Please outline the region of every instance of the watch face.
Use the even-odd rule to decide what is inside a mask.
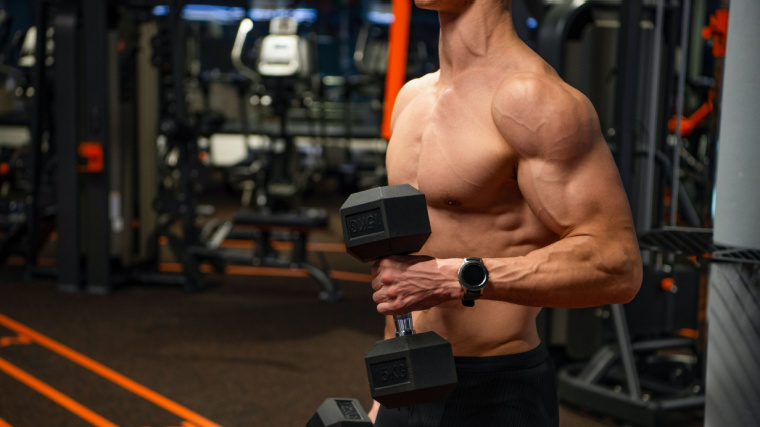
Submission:
[[[475,263],[469,263],[463,267],[461,274],[464,283],[466,287],[475,290],[482,288],[485,284],[487,278],[485,269],[482,265]]]

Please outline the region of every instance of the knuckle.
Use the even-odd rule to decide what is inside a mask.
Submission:
[[[395,299],[399,296],[400,292],[399,291],[396,287],[386,287],[386,294],[388,298]]]
[[[398,298],[389,301],[390,310],[396,313],[399,313],[404,311],[405,307],[405,305],[402,299]]]
[[[386,270],[384,270],[377,276],[380,282],[385,285],[390,284],[394,282],[395,276],[392,271]]]

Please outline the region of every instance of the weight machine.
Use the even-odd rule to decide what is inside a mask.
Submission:
[[[12,46],[4,52],[1,72],[12,77],[25,96],[34,93],[30,103],[23,100],[18,124],[29,126],[31,137],[29,146],[10,150],[3,148],[0,161],[0,185],[3,199],[0,203],[0,264],[4,263],[9,256],[15,254],[23,256],[28,273],[49,275],[53,270],[38,265],[38,250],[49,238],[53,230],[56,206],[53,196],[55,189],[54,166],[55,147],[50,145],[51,116],[50,107],[51,93],[49,60],[51,52],[48,46],[49,35],[47,31],[48,17],[43,1],[38,3],[34,9],[33,26],[26,30],[23,36],[14,41],[7,40]]]
[[[265,88],[272,101],[273,112],[279,119],[279,128],[277,133],[269,138],[273,140],[269,152],[259,154],[263,157],[252,175],[252,186],[245,191],[255,192],[255,196],[246,196],[250,200],[254,200],[253,207],[247,207],[235,214],[232,224],[226,225],[219,231],[229,237],[256,241],[253,264],[279,268],[299,267],[303,269],[321,284],[320,300],[331,302],[339,301],[341,297],[332,279],[325,273],[327,264],[322,253],[322,270],[307,261],[307,249],[308,235],[312,232],[327,227],[328,215],[324,209],[300,207],[300,202],[307,185],[311,171],[301,167],[298,153],[293,136],[287,129],[288,113],[295,87],[300,84],[309,84],[316,62],[312,54],[315,50],[309,41],[297,35],[297,20],[283,15],[270,20],[268,35],[262,38],[257,48],[258,56],[255,69],[248,67],[242,59],[246,37],[253,27],[253,22],[247,18],[241,22],[231,55],[233,63],[240,73],[250,79],[252,84]],[[294,244],[291,259],[283,259],[270,243],[272,236],[277,233]],[[241,107],[241,118],[244,129],[248,129],[246,109]],[[243,139],[248,140],[247,130]]]
[[[674,150],[672,161],[667,155],[669,151],[658,129],[667,129],[661,105],[683,104],[683,97],[668,100],[665,94],[674,92],[670,77],[675,74],[675,64],[665,58],[675,58],[675,50],[685,44],[671,28],[678,28],[678,19],[683,9],[670,3],[617,0],[590,0],[582,2],[548,2],[538,19],[537,50],[568,82],[586,94],[599,112],[601,125],[618,165],[623,183],[632,205],[637,229],[649,232],[653,215],[662,215],[667,207],[651,201],[665,198],[656,188],[672,188],[674,204],[681,208],[678,214],[693,227],[701,227],[702,219],[681,182],[680,150]],[[569,353],[580,347],[575,341],[582,340],[588,348],[589,339],[573,336],[573,325],[591,325],[606,321],[606,327],[584,328],[584,335],[596,330],[596,352],[582,355],[588,362],[566,364],[560,369],[558,379],[560,401],[637,425],[660,426],[675,412],[699,411],[705,406],[703,346],[693,337],[679,336],[681,330],[697,330],[700,270],[675,262],[675,258],[652,255],[645,255],[644,282],[638,295],[631,303],[580,310],[550,310],[539,322],[543,338],[551,344],[561,333],[561,324],[570,324],[564,345]],[[649,131],[650,145],[640,143],[642,122]],[[642,82],[653,88],[642,96]],[[690,16],[686,11],[683,25],[688,27]],[[590,64],[591,70],[579,68]]]
[[[175,1],[170,6],[169,12],[160,25],[158,34],[154,41],[154,63],[159,67],[162,97],[159,130],[167,142],[166,154],[176,151],[176,161],[172,167],[167,160],[161,163],[167,169],[162,175],[171,179],[163,179],[153,206],[159,213],[157,235],[166,238],[172,253],[182,266],[182,275],[168,276],[155,273],[156,265],[152,266],[153,273],[144,271],[135,277],[147,281],[177,281],[189,291],[204,287],[199,265],[205,262],[210,264],[220,273],[225,272],[227,262],[283,268],[302,268],[321,285],[320,300],[332,302],[339,300],[340,295],[332,279],[322,270],[307,262],[306,244],[308,233],[327,226],[327,213],[318,209],[264,209],[254,212],[242,211],[236,214],[233,222],[224,223],[216,229],[200,230],[197,224],[198,210],[195,185],[204,167],[198,159],[198,137],[209,137],[220,128],[222,121],[217,114],[208,113],[191,116],[185,104],[185,58],[183,28],[181,13],[184,1]],[[268,207],[278,200],[288,206],[297,201],[301,189],[295,185],[289,186],[286,180],[297,174],[295,162],[296,152],[292,137],[286,133],[285,120],[287,101],[278,99],[275,104],[276,111],[282,115],[280,135],[283,139],[283,151],[274,154],[265,175],[266,181],[256,183],[265,190],[257,200]],[[259,71],[265,70],[276,77],[289,77],[296,74],[305,75],[308,71],[305,45],[294,33],[291,21],[281,19],[272,21],[274,39],[262,42],[270,47],[261,51],[271,54],[267,62],[260,61]],[[274,230],[288,230],[287,236],[293,243],[293,251],[289,260],[282,259],[271,245],[270,239]],[[256,244],[253,254],[243,255],[220,249],[220,242],[227,238],[254,240]],[[183,232],[176,235],[171,226],[179,220]],[[278,80],[276,88],[285,90],[289,82]]]
[[[218,272],[225,272],[229,262],[305,269],[322,285],[321,299],[335,302],[340,296],[332,279],[324,271],[307,263],[305,230],[297,230],[291,261],[271,260],[267,230],[259,233],[264,241],[253,255],[245,256],[219,249],[220,233],[209,234],[199,228],[198,220],[202,210],[197,203],[197,185],[206,169],[199,159],[198,137],[209,137],[223,125],[221,116],[209,111],[192,114],[186,103],[185,85],[188,79],[185,27],[182,17],[183,1],[172,1],[167,16],[154,16],[157,1],[97,2],[84,4],[75,0],[35,2],[37,34],[32,84],[36,91],[32,118],[32,143],[28,161],[30,192],[25,201],[26,215],[8,226],[0,242],[0,257],[7,257],[6,249],[20,242],[40,240],[23,236],[48,236],[53,212],[58,230],[58,266],[44,269],[36,265],[37,245],[25,244],[26,268],[31,273],[56,275],[58,290],[107,294],[123,283],[175,284],[190,292],[205,287],[201,264],[207,263]],[[315,228],[327,225],[326,215],[309,210],[302,221],[294,224],[291,216],[275,227]],[[181,274],[168,273],[159,261],[164,241],[181,268]],[[52,33],[56,51],[47,57],[45,38]],[[43,171],[57,187],[48,191],[43,181]],[[166,150],[157,154],[157,141],[163,140]],[[48,159],[54,159],[54,170],[47,167]],[[45,107],[49,104],[57,112],[54,116]]]

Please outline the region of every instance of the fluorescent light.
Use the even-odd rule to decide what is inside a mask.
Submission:
[[[184,6],[182,13],[182,18],[191,21],[237,22],[245,18],[245,13],[243,8],[237,7],[230,7],[193,4]],[[287,9],[267,9],[255,8],[249,10],[249,17],[255,21],[267,21],[279,16],[290,16],[300,23],[307,22],[311,23],[316,21],[317,17],[317,13],[316,9],[309,8]],[[153,16],[165,16],[169,14],[169,6],[163,5],[154,7],[153,12]]]

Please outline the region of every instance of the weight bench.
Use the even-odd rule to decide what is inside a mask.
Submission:
[[[296,210],[282,213],[272,213],[248,211],[238,212],[233,219],[234,227],[226,237],[232,239],[254,240],[256,244],[254,251],[253,263],[257,265],[281,268],[302,268],[320,284],[322,290],[319,295],[320,300],[327,302],[338,302],[342,297],[334,282],[325,271],[327,267],[326,259],[322,256],[324,270],[308,263],[307,243],[309,233],[326,228],[328,224],[328,215],[324,209],[310,208],[301,208]],[[281,258],[276,249],[272,247],[270,240],[272,232],[283,231],[288,234],[287,240],[291,241],[293,245],[291,256],[289,260]]]

